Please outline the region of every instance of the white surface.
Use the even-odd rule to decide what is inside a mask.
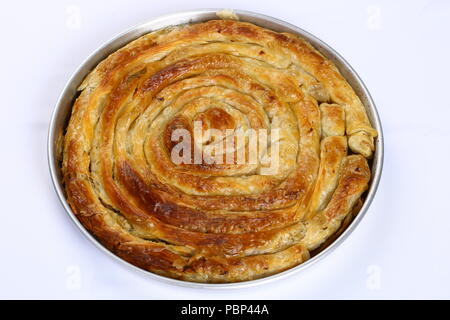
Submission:
[[[0,166],[2,173],[0,188],[2,214],[0,226],[0,298],[41,298],[252,299],[380,298],[450,298],[450,207],[449,202],[450,108],[448,96],[450,44],[447,37],[450,27],[450,1],[443,1],[250,1],[183,1],[50,1],[28,2],[15,0],[2,5],[1,16],[2,48],[0,52],[2,96],[0,126],[1,148]],[[85,58],[102,43],[118,33],[152,17],[171,12],[205,7],[223,7],[244,9],[270,15],[295,24],[319,37],[342,54],[357,71],[368,87],[378,107],[385,132],[385,167],[378,193],[366,217],[346,242],[328,257],[306,271],[274,283],[246,289],[213,291],[183,288],[148,279],[115,262],[88,242],[68,219],[53,190],[47,169],[46,146],[48,121],[58,96],[70,75]]]

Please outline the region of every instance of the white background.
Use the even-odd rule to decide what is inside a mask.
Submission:
[[[450,298],[450,195],[449,191],[450,121],[450,70],[449,63],[450,1],[429,0],[411,1],[262,1],[229,0],[225,1],[171,0],[145,1],[15,1],[3,3],[0,17],[1,45],[0,184],[0,298],[49,298],[238,299],[283,299],[354,298],[358,299],[403,298]],[[294,24],[316,35],[341,53],[358,72],[368,87],[379,109],[385,135],[385,166],[379,190],[366,217],[351,236],[335,252],[308,270],[271,284],[246,289],[213,291],[183,288],[148,279],[115,262],[95,247],[73,226],[59,202],[51,184],[47,165],[46,146],[48,122],[58,96],[71,74],[84,59],[101,44],[116,34],[152,17],[172,12],[207,7],[221,7],[245,9],[273,16]]]

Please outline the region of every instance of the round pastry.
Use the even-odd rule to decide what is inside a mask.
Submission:
[[[68,202],[81,223],[107,248],[131,264],[164,276],[195,282],[233,282],[251,280],[274,274],[304,262],[312,252],[329,241],[360,207],[362,194],[367,189],[371,173],[367,161],[372,155],[377,132],[372,128],[361,101],[333,64],[303,39],[293,34],[279,33],[248,23],[230,20],[213,20],[202,23],[172,27],[146,34],[113,53],[99,64],[81,84],[64,138],[62,172]]]

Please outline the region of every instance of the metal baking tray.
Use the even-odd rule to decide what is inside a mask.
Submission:
[[[280,32],[288,32],[299,35],[309,41],[313,46],[334,63],[359,96],[365,107],[369,118],[373,126],[379,133],[375,141],[376,150],[371,164],[372,170],[372,179],[361,210],[342,234],[330,244],[304,263],[280,273],[260,279],[242,282],[218,284],[197,283],[167,278],[139,268],[118,257],[100,244],[84,227],[76,217],[67,203],[60,176],[60,162],[58,152],[62,139],[62,135],[71,113],[71,108],[77,93],[77,88],[84,78],[96,65],[110,54],[135,39],[145,34],[165,27],[183,24],[202,22],[218,18],[217,13],[224,9],[202,9],[192,11],[180,12],[157,17],[130,29],[118,35],[101,46],[84,61],[72,75],[60,95],[49,124],[48,145],[48,158],[50,173],[55,190],[65,210],[73,222],[84,235],[101,250],[117,261],[124,264],[150,278],[177,285],[200,288],[234,288],[251,286],[269,282],[284,278],[308,268],[338,247],[354,231],[365,215],[375,195],[381,176],[383,160],[383,132],[376,107],[365,85],[349,64],[334,50],[316,37],[294,25],[272,17],[252,12],[240,10],[231,10],[238,16],[240,21],[249,22],[259,26]]]

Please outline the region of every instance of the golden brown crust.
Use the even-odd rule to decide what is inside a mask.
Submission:
[[[301,38],[290,34],[278,33],[247,23],[229,20],[214,20],[203,23],[165,29],[142,36],[106,58],[88,75],[79,88],[81,92],[73,106],[72,115],[64,139],[62,172],[69,204],[84,226],[111,251],[138,267],[170,277],[199,282],[229,282],[251,280],[279,272],[303,262],[309,258],[309,251],[316,248],[334,233],[367,187],[370,176],[366,158],[359,155],[347,155],[347,142],[352,151],[370,158],[376,132],[371,126],[360,100],[332,63]],[[200,121],[205,128],[218,130],[263,129],[278,130],[280,138],[265,149],[268,155],[277,145],[280,156],[277,170],[272,172],[260,156],[255,163],[221,163],[175,164],[171,158],[173,132],[181,128],[194,134],[194,121]],[[207,148],[211,141],[193,140],[197,148]]]
[[[322,133],[322,137],[335,136],[345,136],[345,115],[344,108],[339,105],[335,104],[322,103],[320,106],[321,116]]]

